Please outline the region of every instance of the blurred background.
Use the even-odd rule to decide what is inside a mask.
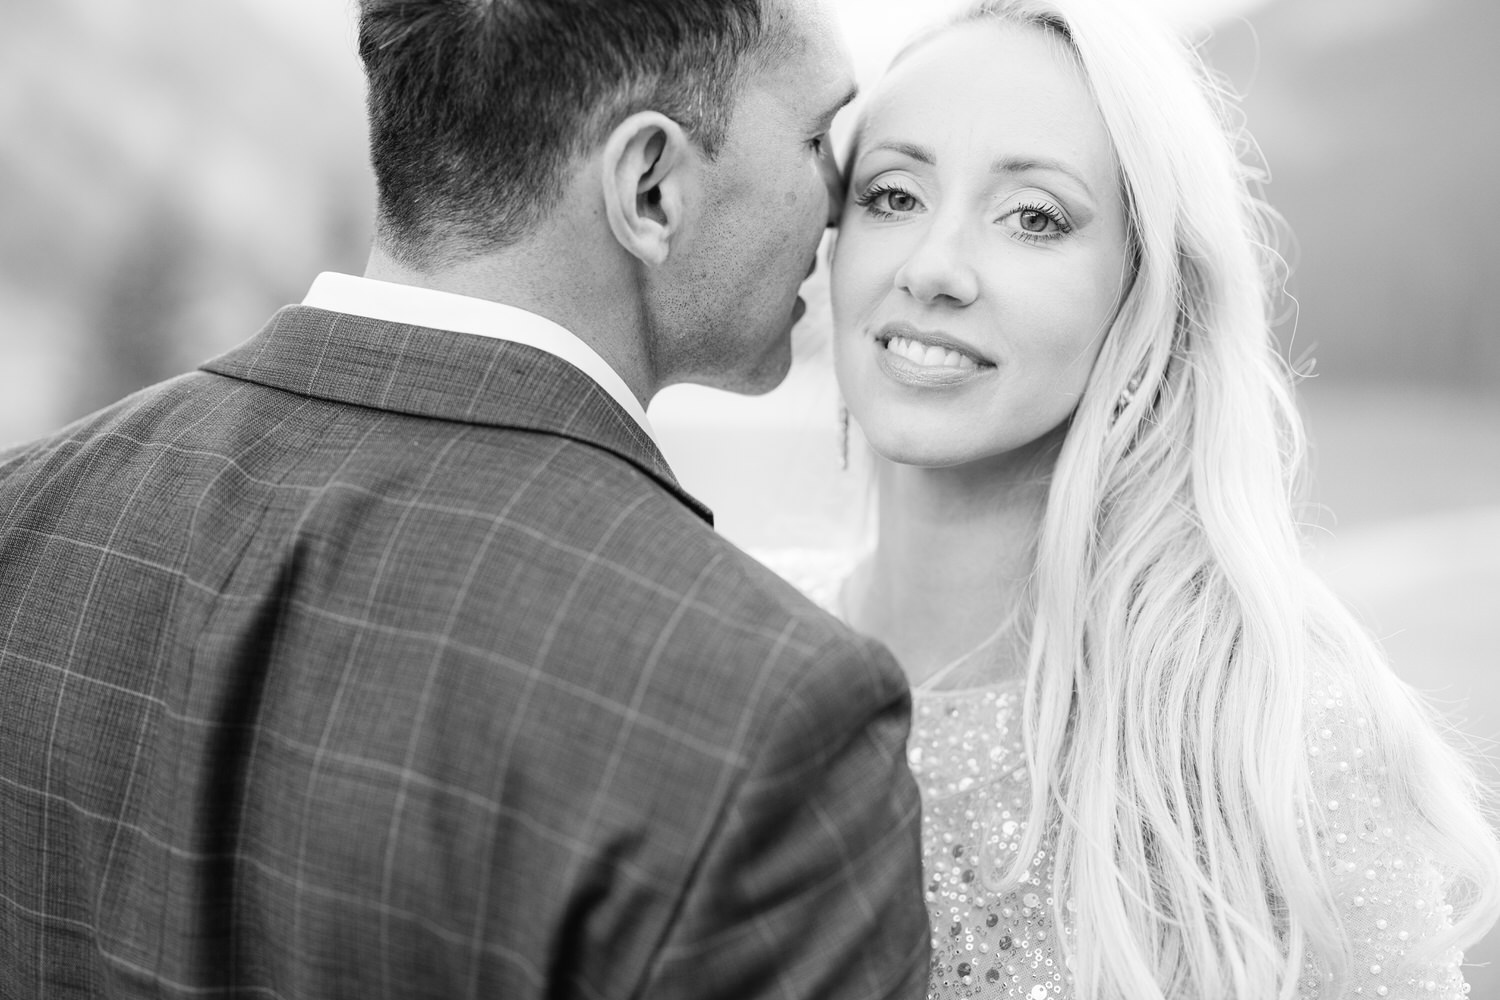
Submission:
[[[1232,81],[1273,175],[1267,194],[1294,232],[1289,292],[1297,304],[1278,329],[1287,358],[1313,373],[1299,388],[1314,447],[1312,501],[1306,516],[1310,558],[1382,639],[1399,673],[1435,698],[1491,761],[1500,731],[1500,660],[1493,625],[1500,620],[1500,183],[1500,60],[1500,4],[1481,0],[1138,0],[1157,7],[1202,41],[1208,60]],[[365,159],[362,96],[349,0],[53,0],[6,4],[0,40],[0,445],[38,435],[135,389],[186,369],[253,334],[276,307],[299,299],[318,270],[363,271],[374,191]],[[794,375],[772,395],[748,400],[686,387],[666,391],[651,408],[666,451],[686,485],[717,510],[721,530],[748,548],[828,549],[857,543],[863,477],[839,471],[835,397],[818,328],[827,311],[814,287]],[[900,42],[945,5],[928,0],[839,0],[863,83],[870,84]],[[1500,996],[1500,972],[1485,964],[1467,970],[1475,997]],[[1469,954],[1479,964],[1500,958],[1500,935]]]

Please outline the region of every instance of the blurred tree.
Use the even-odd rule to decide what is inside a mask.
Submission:
[[[32,434],[186,367],[250,335],[275,307],[299,297],[313,274],[322,269],[360,270],[366,249],[372,196],[365,155],[357,60],[350,50],[337,62],[320,62],[303,46],[269,29],[245,1],[202,4],[187,0],[55,0],[13,5],[0,38],[0,304],[0,441]]]
[[[130,252],[121,256],[105,280],[98,296],[87,300],[93,311],[87,329],[108,332],[93,339],[84,378],[66,388],[65,405],[78,412],[89,412],[160,378],[173,369],[174,344],[191,338],[191,332],[180,328],[193,294],[190,284],[197,276],[194,262],[213,251],[182,212],[161,190],[154,190],[129,238]]]

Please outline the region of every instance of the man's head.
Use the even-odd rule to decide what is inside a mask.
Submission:
[[[404,262],[419,268],[485,252],[524,238],[558,202],[569,163],[602,139],[620,118],[648,107],[674,118],[710,157],[716,154],[727,129],[741,64],[770,43],[758,0],[362,0],[358,44],[368,79],[372,158],[379,190],[381,240]]]
[[[699,381],[753,391],[769,389],[785,374],[797,287],[810,268],[829,210],[826,129],[853,87],[848,59],[819,0],[361,0],[360,49],[368,75],[372,154],[380,200],[379,241],[382,251],[410,271],[426,274],[522,245],[560,218],[601,282],[625,283],[648,360],[648,392],[674,381]],[[624,270],[614,274],[589,255],[610,237]]]

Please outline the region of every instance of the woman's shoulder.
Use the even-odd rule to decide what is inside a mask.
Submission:
[[[1350,949],[1349,984],[1372,996],[1409,996],[1462,997],[1461,952],[1429,947],[1451,931],[1453,908],[1447,901],[1448,875],[1427,822],[1393,757],[1402,751],[1390,741],[1400,738],[1400,728],[1380,716],[1382,712],[1401,714],[1407,710],[1396,688],[1354,673],[1324,666],[1311,671],[1307,684],[1304,735],[1309,781],[1307,811],[1315,827],[1312,838]],[[1382,692],[1394,695],[1390,703],[1383,703]]]
[[[1371,723],[1371,712],[1375,709],[1369,692],[1346,670],[1320,665],[1309,670],[1304,686],[1303,734],[1312,773],[1325,776],[1358,773],[1373,777],[1376,773],[1377,738]]]
[[[1409,852],[1422,838],[1424,824],[1403,767],[1393,765],[1401,753],[1402,725],[1393,725],[1389,715],[1406,715],[1408,707],[1397,697],[1383,702],[1378,685],[1349,671],[1320,667],[1310,671],[1305,690],[1303,741],[1307,770],[1310,813],[1317,819],[1316,832],[1330,858],[1347,856],[1338,867],[1349,869],[1352,856],[1368,854],[1392,861],[1396,849]]]
[[[1362,650],[1339,651],[1344,655],[1330,655],[1328,650],[1315,648],[1303,682],[1303,732],[1312,773],[1326,778],[1358,776],[1371,782],[1390,778],[1389,764],[1414,738],[1442,740],[1433,716],[1422,708],[1419,697],[1393,673],[1387,662]]]

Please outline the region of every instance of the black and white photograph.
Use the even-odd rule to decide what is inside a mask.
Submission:
[[[1484,0],[131,0],[11,4],[0,29],[0,1000],[365,1000],[369,998],[921,1000],[1479,1000],[1500,995],[1500,460],[1500,6]]]

